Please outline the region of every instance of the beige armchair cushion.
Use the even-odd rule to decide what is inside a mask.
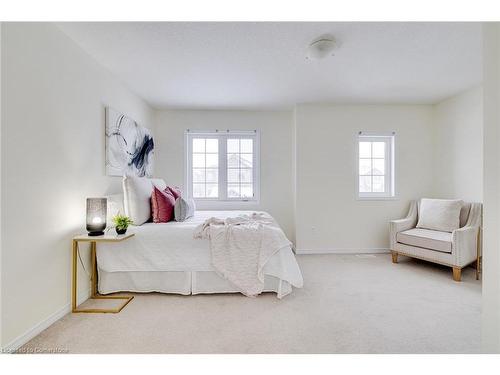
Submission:
[[[397,242],[408,245],[448,253],[452,253],[452,233],[432,230],[417,228],[412,229],[397,233]]]
[[[420,203],[417,228],[420,228],[448,232],[452,232],[460,227],[460,213],[464,201],[458,200],[432,199],[427,199],[423,198]]]

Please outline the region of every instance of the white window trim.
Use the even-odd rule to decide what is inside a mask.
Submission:
[[[260,132],[257,130],[246,131],[238,130],[191,130],[185,130],[184,166],[184,178],[187,196],[195,200],[197,208],[203,209],[246,208],[254,208],[258,206],[260,202]],[[192,138],[200,136],[206,138],[224,139],[219,144],[219,177],[218,181],[219,189],[219,198],[193,198],[192,189]],[[226,165],[227,161],[226,152],[227,144],[226,139],[231,137],[246,138],[250,138],[254,139],[253,146],[253,189],[254,196],[251,198],[231,198],[227,197],[227,170]]]
[[[357,200],[397,200],[396,192],[395,177],[395,132],[359,132],[356,136],[356,184],[356,194]],[[388,191],[380,193],[376,192],[360,192],[359,189],[359,144],[362,140],[366,140],[368,142],[380,141],[382,140],[388,144],[386,148],[385,168],[388,173],[386,172],[385,185],[391,187]]]

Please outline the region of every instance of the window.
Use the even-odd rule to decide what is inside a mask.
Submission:
[[[394,197],[395,193],[394,180],[394,134],[386,135],[360,132],[358,139],[358,196],[361,198],[385,198]]]
[[[253,138],[232,138],[227,138],[227,196],[230,198],[253,198],[253,193]]]
[[[218,139],[208,138],[193,138],[192,141],[192,196],[195,198],[217,198],[219,195],[219,186],[218,182],[219,168],[218,170],[219,164]]]
[[[206,132],[186,131],[187,155],[186,185],[188,189],[188,195],[192,197],[199,202],[206,201],[258,201],[258,173],[259,139],[257,131],[218,131]]]

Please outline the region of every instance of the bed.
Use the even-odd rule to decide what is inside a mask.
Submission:
[[[156,292],[188,295],[218,293],[235,293],[239,292],[231,283],[220,276],[211,265],[211,255],[208,240],[194,239],[193,234],[196,227],[210,217],[224,218],[250,214],[256,211],[196,211],[194,216],[183,222],[147,223],[129,228],[136,236],[120,243],[101,243],[97,250],[98,288],[101,294],[120,292]],[[302,287],[303,281],[300,269],[290,246],[275,253],[264,266],[264,292],[275,292],[278,298],[282,298],[292,292],[292,287]]]

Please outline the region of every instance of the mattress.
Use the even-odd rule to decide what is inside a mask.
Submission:
[[[97,259],[99,275],[99,290],[102,294],[120,291],[145,292],[153,291],[186,294],[196,294],[199,289],[203,293],[236,292],[229,282],[218,276],[211,264],[211,257],[208,240],[193,239],[194,228],[210,217],[226,218],[252,213],[256,211],[196,211],[195,216],[183,222],[153,223],[146,223],[140,226],[133,226],[128,229],[136,236],[119,243],[101,243],[97,248]],[[288,294],[291,290],[291,286],[302,287],[303,282],[300,269],[290,246],[282,249],[270,258],[263,269],[265,277],[265,290],[278,292],[278,288]]]

